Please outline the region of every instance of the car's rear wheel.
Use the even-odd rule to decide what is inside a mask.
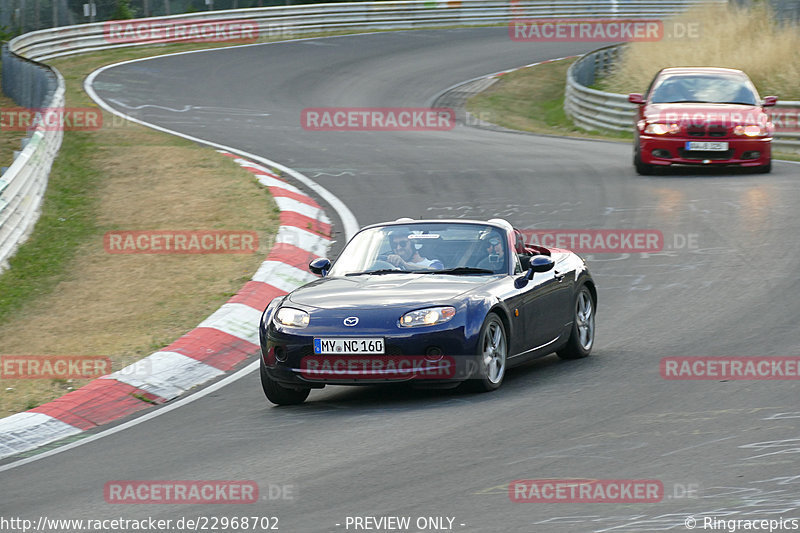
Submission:
[[[557,354],[561,359],[577,359],[585,357],[589,355],[593,347],[595,334],[595,302],[591,292],[586,285],[581,285],[577,292],[574,307],[573,323],[571,333],[567,343]]]
[[[274,380],[270,378],[266,371],[266,368],[262,358],[260,365],[260,372],[262,387],[266,397],[271,402],[277,405],[294,405],[303,403],[310,393],[310,388],[295,389],[284,387]]]
[[[652,175],[654,172],[654,166],[649,164],[643,163],[641,159],[640,154],[637,149],[634,153],[634,164],[636,171],[639,175]]]
[[[473,388],[479,391],[492,391],[498,389],[502,384],[505,375],[508,347],[506,332],[503,323],[497,314],[489,313],[482,327],[479,335],[478,356],[480,367],[480,374],[478,378],[472,381]]]

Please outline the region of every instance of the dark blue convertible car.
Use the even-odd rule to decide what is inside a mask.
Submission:
[[[584,260],[570,251],[525,245],[519,231],[500,218],[487,221],[402,219],[363,228],[349,241],[334,263],[322,258],[310,262],[309,269],[321,278],[273,300],[265,309],[260,322],[261,380],[267,399],[278,405],[303,403],[312,388],[323,388],[326,384],[355,385],[409,381],[414,384],[439,387],[465,385],[484,392],[499,389],[508,368],[553,352],[568,360],[588,356],[594,344],[597,291]]]

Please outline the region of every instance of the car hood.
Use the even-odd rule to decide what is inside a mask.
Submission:
[[[467,292],[491,283],[496,277],[468,275],[461,276],[429,274],[403,274],[364,275],[345,277],[323,278],[295,290],[288,296],[288,300],[300,305],[326,309],[382,308],[424,305],[444,303]]]
[[[668,103],[666,104],[650,104],[645,107],[645,118],[650,122],[670,122],[707,120],[711,122],[718,122],[730,125],[745,122],[757,123],[765,113],[761,107],[756,105],[724,104],[690,103]]]

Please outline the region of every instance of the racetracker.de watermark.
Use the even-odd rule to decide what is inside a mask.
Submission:
[[[616,253],[657,252],[664,248],[664,238],[662,232],[658,230],[642,229],[600,229],[596,230],[586,229],[522,229],[522,233],[526,244],[537,245],[549,248],[559,248],[568,249],[578,253]]]
[[[185,20],[147,19],[131,21],[110,21],[103,24],[104,41],[116,44],[142,42],[173,42],[177,41],[194,43],[217,42],[253,43],[259,38],[259,23],[248,20]]]
[[[50,355],[2,355],[0,359],[0,379],[87,379],[96,378],[111,373],[112,369],[111,359],[106,356]]]
[[[107,482],[104,486],[104,500],[110,504],[248,504],[257,502],[259,498],[259,488],[255,481],[215,480],[172,480],[134,481],[117,480]]]
[[[399,355],[347,355],[343,356],[329,355],[304,356],[301,360],[301,374],[308,379],[376,380],[387,379],[450,379],[456,376],[456,360],[450,356],[442,356],[438,358],[427,356]]]
[[[252,254],[258,249],[258,234],[252,231],[214,230],[199,230],[195,231],[185,230],[137,230],[133,231],[109,231],[104,236],[104,249],[111,254]]]
[[[508,489],[508,495],[511,502],[538,503],[654,503],[662,501],[664,494],[664,487],[662,481],[651,479],[529,479],[527,480],[516,480],[510,483]]]
[[[729,357],[712,356],[708,357],[665,357],[660,360],[660,374],[663,379],[673,380],[800,380],[800,356],[754,356],[750,357],[738,356]]]
[[[666,24],[660,19],[586,19],[516,18],[509,23],[509,36],[513,41],[539,42],[654,42],[669,39],[700,38],[700,22],[685,23],[676,21]]]
[[[26,131],[37,128],[47,131],[92,131],[99,130],[103,125],[103,116],[100,109],[91,107],[63,107],[31,108],[16,107],[12,108],[0,108],[0,131]]]
[[[456,124],[455,110],[449,108],[306,108],[301,111],[301,125],[304,130],[315,131],[445,131],[453,129]]]

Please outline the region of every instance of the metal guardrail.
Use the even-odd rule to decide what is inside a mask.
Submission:
[[[597,78],[607,72],[617,58],[624,45],[611,45],[594,51],[583,56],[568,69],[565,90],[564,110],[576,125],[584,129],[591,130],[633,131],[637,105],[629,102],[627,95],[602,91],[590,88]],[[800,130],[794,127],[794,131],[776,131],[773,137],[773,145],[778,147],[795,148],[800,147]],[[791,110],[795,113],[800,112],[800,101],[779,101],[775,108],[776,113],[782,110]]]
[[[283,38],[316,32],[367,30],[391,30],[449,26],[473,26],[506,23],[516,19],[559,18],[658,18],[668,16],[700,3],[726,3],[727,0],[460,0],[449,1],[411,0],[405,1],[362,2],[271,7],[184,14],[158,18],[117,21],[127,24],[163,27],[182,23],[240,21],[256,26],[259,40],[271,37]],[[7,93],[21,105],[35,107],[64,107],[64,83],[56,70],[25,60],[42,61],[85,52],[192,40],[196,37],[165,39],[152,33],[132,42],[114,42],[106,30],[108,22],[54,28],[27,33],[11,41],[9,54],[3,56],[3,86],[12,88]],[[0,179],[0,272],[7,264],[7,259],[31,230],[36,220],[51,166],[61,142],[63,132],[40,130],[33,133],[26,147]],[[55,79],[55,87],[47,86],[46,98],[39,102],[43,90],[36,80],[46,72]],[[24,74],[20,69],[23,63],[27,66]]]
[[[299,35],[314,32],[367,29],[371,30],[408,29],[422,27],[483,25],[508,22],[519,18],[558,18],[603,17],[609,18],[662,17],[683,11],[688,7],[700,3],[726,3],[727,0],[537,0],[464,0],[449,2],[431,2],[427,0],[361,2],[256,8],[175,15],[153,19],[138,19],[171,23],[186,21],[237,20],[257,23],[260,36],[278,36]],[[27,33],[14,41],[15,50],[32,59],[45,60],[79,52],[148,44],[148,38],[132,43],[109,43],[104,32],[104,22]],[[149,42],[161,42],[150,38]]]
[[[0,272],[7,267],[7,260],[30,233],[37,219],[46,188],[49,172],[62,141],[63,131],[48,131],[41,126],[28,137],[23,148],[9,168],[0,177]],[[22,106],[33,108],[64,106],[64,84],[59,75],[54,69],[18,56],[4,46],[2,52],[2,79],[3,91]]]

